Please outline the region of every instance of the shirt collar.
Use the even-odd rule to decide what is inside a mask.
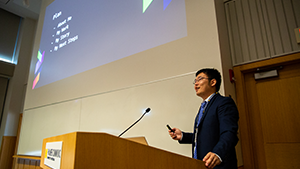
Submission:
[[[218,93],[216,92],[214,93],[213,93],[204,101],[209,102],[214,95]]]

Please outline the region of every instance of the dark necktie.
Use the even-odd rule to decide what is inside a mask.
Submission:
[[[199,114],[197,119],[197,123],[196,127],[198,127],[199,124],[203,114],[205,106],[206,106],[207,102],[205,100],[201,105],[199,112],[198,111]]]
[[[198,127],[204,111],[204,109],[207,103],[205,100],[201,105],[200,109],[198,113],[198,114],[197,118],[198,117],[196,121],[196,126],[197,130],[196,128],[195,138],[195,142],[194,153],[193,158],[197,159],[197,143],[196,141],[197,137],[196,139],[198,132],[197,134],[198,130]]]

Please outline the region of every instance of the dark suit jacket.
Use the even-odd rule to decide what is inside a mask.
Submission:
[[[196,140],[197,142],[197,156],[199,160],[202,160],[208,152],[213,152],[220,156],[222,160],[221,164],[216,166],[215,169],[237,169],[237,161],[236,156],[235,147],[238,141],[237,133],[238,127],[238,122],[239,116],[237,108],[234,102],[231,98],[222,96],[218,94],[215,94],[208,103],[199,125],[198,128],[198,132]],[[191,143],[194,151],[195,130],[196,126],[194,124],[194,133],[189,133],[183,132],[183,137],[180,143]]]

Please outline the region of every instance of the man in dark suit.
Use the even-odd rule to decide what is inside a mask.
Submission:
[[[197,96],[201,97],[203,101],[195,120],[194,129],[193,133],[182,132],[179,128],[172,128],[173,131],[169,130],[169,133],[172,138],[179,141],[179,143],[187,143],[192,144],[193,152],[193,158],[203,160],[207,168],[224,169],[237,169],[237,162],[235,148],[238,141],[237,133],[238,127],[238,121],[239,117],[237,108],[234,102],[231,98],[222,96],[218,93],[221,82],[221,76],[218,70],[214,69],[201,69],[196,73],[196,77],[194,82],[194,86]]]

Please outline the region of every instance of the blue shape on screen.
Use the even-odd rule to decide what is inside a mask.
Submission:
[[[164,10],[165,10],[172,0],[164,0]]]

